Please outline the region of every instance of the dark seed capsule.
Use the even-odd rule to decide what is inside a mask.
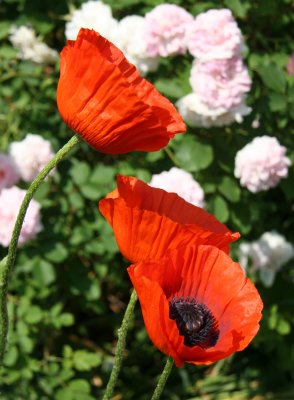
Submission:
[[[193,298],[186,297],[188,298],[178,297],[180,298],[173,298],[169,303],[169,317],[176,322],[180,335],[184,336],[184,344],[189,347],[199,346],[205,349],[214,346],[218,340],[219,334],[218,324],[213,315],[206,305],[198,302]]]

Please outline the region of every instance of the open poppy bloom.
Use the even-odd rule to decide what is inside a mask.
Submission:
[[[127,61],[122,52],[106,39],[93,30],[81,28],[76,41],[68,41],[61,53],[60,66],[60,77],[57,90],[57,101],[59,112],[68,126],[83,137],[87,142],[100,152],[112,154],[127,153],[135,150],[142,151],[155,151],[163,148],[176,133],[185,132],[186,128],[180,116],[171,102],[159,93],[152,84],[143,79],[135,67]]]
[[[133,177],[117,176],[117,189],[99,202],[99,209],[112,227],[120,251],[127,259],[133,262],[138,262],[150,259],[157,259],[163,257],[167,250],[177,248],[190,243],[209,244],[228,252],[229,243],[239,239],[239,233],[233,233],[213,216],[204,210],[187,202],[176,194],[167,192],[161,189],[154,188]]]
[[[172,250],[163,258],[156,261],[144,262],[132,265],[128,268],[128,272],[137,293],[141,306],[144,320],[149,337],[157,348],[174,359],[177,366],[181,366],[185,362],[196,364],[208,364],[224,358],[230,355],[234,352],[243,350],[250,342],[257,333],[263,305],[259,295],[254,285],[245,275],[241,267],[222,251],[215,247],[203,245],[194,245]]]

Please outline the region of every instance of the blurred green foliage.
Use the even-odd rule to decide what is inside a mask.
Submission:
[[[114,188],[117,173],[134,175],[146,181],[155,173],[170,169],[175,164],[192,173],[205,190],[207,209],[233,230],[238,230],[246,240],[254,240],[266,231],[275,229],[294,243],[294,199],[293,166],[289,177],[276,188],[263,193],[253,194],[240,187],[233,174],[235,153],[254,137],[266,134],[275,135],[288,149],[289,156],[294,164],[294,77],[289,76],[285,69],[288,57],[294,50],[293,31],[294,17],[292,0],[236,0],[212,1],[178,0],[172,2],[184,7],[195,15],[210,8],[231,8],[246,39],[247,51],[246,60],[253,79],[253,86],[248,101],[253,110],[243,124],[211,129],[188,129],[188,134],[176,136],[167,150],[149,154],[137,153],[120,156],[99,155],[84,143],[78,146],[70,159],[61,164],[57,173],[39,188],[36,198],[41,204],[44,230],[35,241],[20,249],[15,270],[10,284],[9,305],[10,324],[9,345],[4,368],[0,373],[2,400],[92,400],[100,397],[112,367],[116,336],[129,296],[131,286],[125,270],[127,264],[119,253],[110,228],[98,212],[97,201]],[[257,283],[266,307],[260,332],[252,344],[243,352],[209,367],[197,367],[190,365],[173,370],[164,394],[164,399],[247,400],[290,400],[294,398],[293,376],[294,354],[293,304],[294,272],[289,263],[278,275],[273,287],[267,290]],[[31,24],[48,45],[59,50],[63,47],[65,17],[71,6],[79,6],[83,1],[1,0],[0,8],[0,150],[5,151],[12,140],[20,140],[29,132],[40,134],[51,141],[56,151],[72,136],[57,111],[55,100],[59,66],[40,66],[28,61],[17,60],[15,51],[8,40],[10,24]],[[126,358],[117,389],[117,399],[149,399],[158,374],[162,371],[164,356],[153,347],[146,334],[139,308],[129,334]],[[188,79],[192,58],[188,55],[161,60],[159,70],[147,77],[173,102],[190,91]],[[145,14],[162,0],[108,0],[117,20],[129,14]],[[252,123],[258,117],[261,125],[253,130]],[[0,248],[0,260],[6,255],[6,249]]]

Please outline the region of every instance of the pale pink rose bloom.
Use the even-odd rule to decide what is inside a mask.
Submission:
[[[177,194],[188,202],[196,206],[200,207],[204,207],[204,192],[199,183],[195,180],[191,174],[183,170],[176,167],[172,167],[169,171],[165,171],[159,174],[154,174],[149,184],[150,186],[163,189],[169,192],[172,192]]]
[[[166,57],[166,56],[185,53],[186,49],[186,31],[187,27],[193,20],[193,16],[181,7],[173,4],[162,4],[157,6],[150,12],[146,14],[146,23],[145,40],[147,44],[147,52],[151,57],[160,56]]]
[[[193,92],[179,99],[176,105],[180,114],[183,118],[190,126],[197,127],[209,128],[214,127],[220,127],[232,124],[233,122],[242,123],[245,116],[251,113],[251,108],[246,106],[247,105],[243,102],[239,105],[237,107],[233,107],[228,110],[222,107],[212,108],[203,103],[200,99],[197,93]]]
[[[286,66],[286,67],[288,74],[294,76],[294,52],[289,58],[288,62]]]
[[[147,44],[144,38],[145,34],[145,30],[146,20],[144,17],[135,15],[130,15],[119,21],[118,28],[118,37],[115,44],[124,54],[127,59],[138,68],[139,72],[144,76],[150,71],[154,71],[158,68],[160,57],[152,57],[148,56],[147,51]]]
[[[194,61],[191,71],[190,82],[193,89],[198,95],[201,101],[209,107],[212,108],[219,108],[221,107],[228,110],[241,104],[244,100],[246,93],[251,89],[251,80],[248,71],[241,58],[237,57],[230,58],[232,59],[204,61]]]
[[[0,193],[3,188],[8,188],[12,186],[16,183],[17,183],[20,178],[18,172],[17,167],[14,162],[12,158],[8,155],[2,154],[0,154]]]
[[[250,265],[249,261],[251,261],[251,267],[253,271],[260,271],[260,278],[264,285],[269,287],[273,284],[276,274],[288,261],[294,257],[294,247],[291,243],[287,241],[285,237],[274,231],[263,233],[261,237],[257,240],[252,242],[243,242],[239,247],[239,257],[240,265],[246,270]]]
[[[22,190],[15,186],[8,189],[3,189],[0,194],[0,244],[5,247],[8,247],[10,242],[14,226],[21,204],[26,193],[26,191]],[[40,204],[34,200],[32,200],[29,205],[20,234],[19,241],[19,246],[30,240],[35,239],[36,235],[43,229],[40,220]]]
[[[189,26],[187,33],[187,46],[189,51],[193,56],[202,60],[221,59],[230,58],[241,53],[243,47],[242,34],[230,10],[228,9],[212,10],[199,14]]]
[[[20,176],[23,180],[27,182],[31,182],[38,174],[49,161],[53,158],[54,154],[52,150],[51,143],[47,140],[38,135],[29,133],[22,141],[16,142],[11,142],[9,150],[10,154],[18,168]]]
[[[277,186],[281,179],[288,177],[288,168],[291,163],[289,159],[285,156],[286,152],[286,148],[280,144],[275,137],[263,136],[261,137],[257,137],[243,148],[237,152],[235,159],[235,177],[240,178],[240,183],[250,191],[254,193],[267,190],[276,186]]]

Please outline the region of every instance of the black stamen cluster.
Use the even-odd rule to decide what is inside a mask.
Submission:
[[[184,336],[184,344],[189,347],[199,346],[204,349],[214,346],[218,340],[219,334],[218,324],[213,315],[206,305],[199,303],[193,298],[185,297],[187,298],[180,297],[178,298],[173,298],[169,303],[169,317],[176,322],[180,335]]]

